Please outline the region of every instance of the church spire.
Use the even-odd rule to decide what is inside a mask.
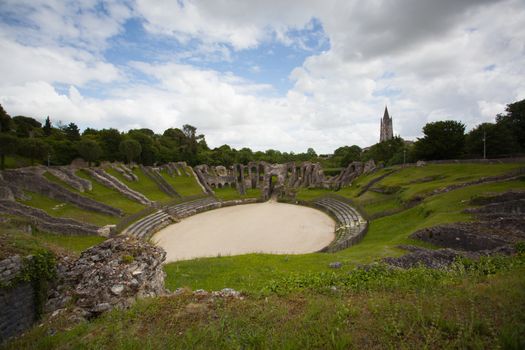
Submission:
[[[385,109],[384,113],[383,120],[387,120],[390,119],[390,118],[387,107],[385,104]]]
[[[388,110],[386,104],[383,118],[380,121],[380,142],[388,141],[389,140],[393,138],[393,132],[392,119],[389,115]]]

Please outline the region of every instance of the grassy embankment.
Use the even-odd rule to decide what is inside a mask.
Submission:
[[[193,197],[202,195],[203,196],[205,195],[197,182],[196,178],[192,175],[188,176],[183,173],[180,176],[175,173],[171,176],[167,171],[163,170],[160,173],[163,178],[183,197]]]
[[[95,236],[70,236],[40,232],[36,232],[30,233],[26,232],[20,228],[22,224],[20,219],[13,218],[17,223],[2,224],[0,231],[0,260],[15,254],[19,254],[22,256],[30,255],[42,250],[49,250],[57,252],[62,252],[75,255],[88,248],[105,240],[105,237]]]
[[[104,170],[111,175],[119,179],[123,183],[127,185],[130,188],[145,195],[150,200],[159,202],[164,203],[168,202],[173,199],[173,198],[162,191],[157,184],[144,173],[141,168],[137,168],[133,169],[133,173],[138,177],[138,181],[130,181],[124,178],[120,173],[110,167]]]
[[[27,201],[22,201],[22,203],[44,210],[51,216],[72,218],[82,222],[86,222],[101,226],[108,224],[115,224],[119,222],[121,218],[116,217],[82,209],[72,204],[63,202],[35,193],[29,193],[31,199]],[[70,191],[80,195],[114,207],[122,210],[126,216],[142,210],[144,206],[125,197],[117,191],[106,187],[98,183],[86,173],[78,170],[77,175],[92,181],[92,191],[80,192],[49,173],[44,174],[48,180],[58,184]]]

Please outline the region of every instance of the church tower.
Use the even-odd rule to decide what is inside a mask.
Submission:
[[[385,106],[384,116],[381,120],[380,135],[380,142],[387,141],[393,138],[393,132],[392,119],[389,115],[387,107]]]

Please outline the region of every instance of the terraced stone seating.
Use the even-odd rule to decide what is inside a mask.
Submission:
[[[28,219],[39,229],[45,231],[56,233],[60,233],[68,235],[100,235],[105,229],[94,225],[77,221],[72,219],[54,217],[49,215],[42,210],[35,208],[10,200],[0,200],[0,213],[10,215],[19,216]]]
[[[251,203],[255,203],[257,199],[253,198],[242,200],[235,200],[223,202],[218,201],[213,197],[206,197],[195,200],[177,204],[170,207],[159,210],[154,213],[149,215],[134,223],[124,230],[122,234],[134,236],[140,239],[148,239],[152,234],[169,225],[181,219],[209,210],[227,206]]]
[[[141,168],[146,175],[157,184],[162,191],[168,195],[172,197],[181,197],[173,187],[159,174],[158,169],[149,167],[145,167],[141,165]]]
[[[359,242],[363,238],[365,233],[366,233],[367,223],[357,211],[347,203],[334,197],[324,197],[314,201],[314,205],[319,208],[330,213],[335,218],[337,223],[334,241],[322,250],[324,252],[335,252],[349,247]]]
[[[22,190],[38,193],[57,200],[70,203],[80,208],[114,216],[122,216],[121,210],[80,195],[69,190],[55,183],[49,181],[39,173],[40,170],[31,170],[27,171],[17,170],[7,170],[2,173],[4,182],[15,192]]]
[[[117,164],[111,163],[111,167],[121,174],[126,180],[131,181],[138,181],[138,176],[132,172],[132,170],[122,164]]]
[[[214,197],[206,197],[203,198],[178,204],[173,206],[168,209],[168,212],[172,215],[180,219],[194,215],[201,212],[221,207],[221,202],[217,201]]]
[[[89,191],[92,190],[92,186],[91,182],[85,179],[79,177],[75,174],[73,170],[67,167],[48,167],[46,170],[53,175],[70,186],[81,192]]]
[[[159,210],[149,215],[134,223],[124,230],[122,234],[133,236],[140,239],[145,239],[149,238],[152,234],[169,225],[175,222],[175,220],[173,217],[163,210]]]
[[[121,193],[125,196],[144,205],[151,206],[153,205],[153,201],[152,201],[142,194],[130,188],[115,177],[109,174],[102,169],[87,168],[83,169],[88,172],[94,179],[100,183],[105,186],[116,190]]]

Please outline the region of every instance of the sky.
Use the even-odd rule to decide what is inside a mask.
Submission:
[[[11,116],[24,115],[43,121],[48,115],[54,123],[75,123],[81,128],[115,128],[124,131],[134,128],[148,128],[160,133],[169,128],[192,124],[212,148],[227,144],[235,148],[249,147],[253,150],[275,149],[288,152],[305,152],[310,146],[320,153],[332,153],[337,147],[356,144],[364,148],[378,142],[380,120],[386,105],[393,119],[394,134],[413,141],[422,134],[422,127],[428,122],[451,119],[463,122],[469,130],[482,122],[491,122],[508,104],[525,98],[525,1],[455,0],[263,0],[142,0],[108,1],[86,0],[0,0],[0,103]]]

